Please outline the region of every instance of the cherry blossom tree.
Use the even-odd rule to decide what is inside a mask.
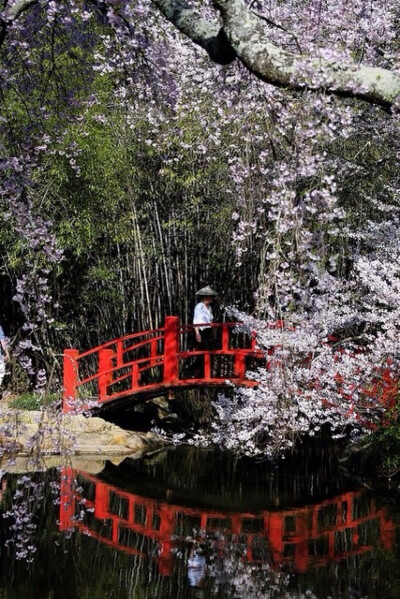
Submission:
[[[42,214],[57,160],[64,161],[77,188],[85,166],[82,156],[89,132],[83,125],[90,118],[100,125],[110,119],[109,103],[123,114],[126,130],[159,159],[158,179],[166,184],[177,178],[177,164],[188,164],[187,155],[213,165],[223,181],[213,187],[217,197],[233,198],[230,226],[234,227],[233,246],[239,275],[256,262],[259,282],[254,290],[257,320],[235,312],[250,332],[256,332],[261,347],[282,346],[283,355],[275,354],[276,367],[259,373],[259,390],[238,394],[235,412],[223,398],[217,408],[220,417],[217,434],[241,442],[246,435],[250,454],[266,450],[274,423],[287,416],[287,432],[274,444],[286,446],[299,433],[318,430],[325,418],[338,431],[349,425],[363,429],[368,409],[374,422],[383,408],[365,401],[365,392],[375,384],[376,367],[396,369],[398,328],[396,323],[397,273],[392,256],[398,256],[397,224],[399,188],[397,169],[399,76],[398,7],[395,1],[341,0],[333,5],[318,0],[254,3],[232,0],[188,4],[172,1],[74,0],[70,2],[17,0],[2,2],[0,36],[3,85],[1,133],[5,142],[2,163],[4,221],[17,239],[19,267],[14,296],[24,316],[26,364],[31,368],[29,353],[52,345],[60,293],[56,281],[66,257],[56,224]],[[282,319],[286,326],[277,332],[271,324]],[[104,90],[113,89],[104,103]],[[325,340],[337,336],[336,346]],[[181,125],[191,119],[190,131]]]
[[[358,60],[350,60],[351,48],[338,57],[332,49],[321,51],[314,37],[316,19],[321,32],[325,33],[323,19],[334,16],[343,20],[361,15],[368,22],[368,10],[374,21],[374,27],[377,31],[381,24],[385,25],[389,21],[384,16],[383,11],[395,22],[397,8],[394,3],[377,3],[375,7],[365,2],[339,3],[339,7],[332,10],[316,2],[300,2],[268,3],[264,12],[262,3],[247,3],[243,0],[217,0],[206,12],[205,16],[189,4],[174,0],[152,0],[152,4],[179,30],[207,52],[211,59],[218,64],[226,65],[238,59],[255,76],[270,84],[291,89],[318,89],[344,97],[360,98],[374,104],[390,107],[395,103],[400,93],[400,77],[394,68],[387,68],[362,63]],[[86,3],[86,10],[95,7],[106,13],[117,23],[119,18],[128,28],[135,26],[136,13],[132,2],[95,0]],[[18,0],[5,4],[2,25],[3,41],[11,25],[20,18],[22,14],[39,3],[55,15],[59,7],[56,1]],[[275,11],[287,18],[289,12],[295,13],[301,29],[306,31],[306,38],[300,38],[296,30],[288,28],[284,20],[276,22],[267,15]],[[287,47],[270,32],[271,27],[287,35],[289,40]],[[395,32],[392,25],[391,38],[392,43]],[[365,36],[364,43],[371,43],[370,39]],[[341,22],[338,18],[336,29]]]
[[[261,80],[276,86],[297,90],[305,88],[327,91],[342,97],[355,97],[378,105],[393,106],[400,93],[400,76],[395,70],[360,63],[343,56],[335,56],[331,49],[323,51],[315,47],[313,37],[300,38],[295,30],[289,32],[285,20],[278,24],[267,16],[271,6],[283,5],[283,14],[289,10],[296,11],[296,17],[304,29],[312,30],[312,20],[319,6],[321,20],[332,11],[318,3],[308,2],[267,3],[265,15],[262,3],[247,3],[243,0],[217,0],[214,4],[214,14],[205,19],[186,3],[166,0],[154,0],[154,4],[174,25],[194,42],[205,49],[212,60],[220,64],[227,64],[237,59],[252,73]],[[289,47],[277,42],[268,30],[272,27],[277,27],[281,33],[289,34]],[[367,2],[354,2],[349,7],[341,6],[343,18],[354,10],[368,11]],[[394,5],[388,7],[384,6],[394,16],[397,10]],[[383,6],[376,9],[378,15]],[[337,17],[340,12],[335,10]]]

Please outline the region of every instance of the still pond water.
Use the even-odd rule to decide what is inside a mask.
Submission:
[[[211,598],[224,599],[361,598],[398,599],[400,595],[400,508],[398,487],[371,488],[339,467],[337,460],[328,451],[310,452],[293,461],[287,461],[273,467],[261,462],[238,460],[221,453],[180,447],[169,449],[138,460],[126,459],[119,467],[107,462],[102,470],[100,464],[87,464],[85,469],[52,469],[43,474],[8,476],[2,480],[1,559],[0,599],[20,598],[89,599],[162,599]],[[15,558],[25,552],[29,561]],[[14,525],[14,542],[8,542]]]

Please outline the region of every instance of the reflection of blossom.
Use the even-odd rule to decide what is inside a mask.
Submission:
[[[14,546],[15,550],[15,556],[17,560],[24,560],[28,562],[33,562],[34,556],[37,550],[34,540],[34,535],[37,529],[37,525],[35,521],[36,509],[42,505],[44,494],[44,483],[35,481],[28,475],[22,475],[17,482],[18,487],[14,494],[12,505],[9,510],[4,513],[3,517],[11,521],[9,528],[12,533],[12,537],[7,540],[5,546]]]
[[[301,595],[291,595],[287,593],[287,587],[290,579],[288,574],[275,571],[268,562],[268,552],[265,553],[259,563],[251,562],[247,560],[247,542],[234,535],[226,537],[220,533],[203,537],[200,542],[192,544],[188,561],[188,579],[190,586],[207,588],[207,592],[213,594],[222,593],[240,599],[278,599],[285,591],[285,599],[300,599]],[[314,595],[303,595],[308,597],[312,599]],[[176,554],[183,555],[184,551]]]

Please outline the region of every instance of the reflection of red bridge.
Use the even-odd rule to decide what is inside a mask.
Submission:
[[[243,544],[247,547],[246,559],[250,561],[269,561],[273,567],[303,572],[310,567],[343,560],[350,556],[367,552],[379,544],[389,551],[394,545],[395,525],[387,516],[385,508],[378,509],[373,498],[368,497],[364,491],[346,492],[332,499],[322,501],[315,505],[276,511],[262,511],[258,513],[235,513],[180,506],[123,491],[86,473],[66,469],[62,473],[61,487],[60,528],[64,530],[76,527],[102,542],[124,552],[151,557],[158,560],[161,574],[168,575],[172,572],[173,549],[196,529],[207,535],[219,532],[219,538]]]
[[[83,353],[73,349],[64,350],[64,393],[63,412],[82,411],[87,407],[87,401],[79,408],[79,395],[85,398],[92,397],[101,405],[125,397],[136,397],[137,401],[149,398],[152,394],[184,387],[203,386],[226,386],[229,382],[239,385],[253,386],[257,383],[246,378],[246,371],[249,366],[249,360],[259,360],[265,364],[262,352],[256,349],[254,341],[243,335],[232,334],[236,323],[212,324],[215,335],[215,349],[201,352],[189,349],[193,332],[193,325],[180,325],[178,317],[170,316],[165,319],[164,326],[155,330],[131,334],[109,342]],[[203,372],[201,378],[193,378],[193,360],[202,360]]]

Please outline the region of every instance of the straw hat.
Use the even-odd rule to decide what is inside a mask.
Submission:
[[[210,286],[206,286],[197,291],[196,295],[199,296],[216,296],[218,295],[216,291],[214,291]]]

